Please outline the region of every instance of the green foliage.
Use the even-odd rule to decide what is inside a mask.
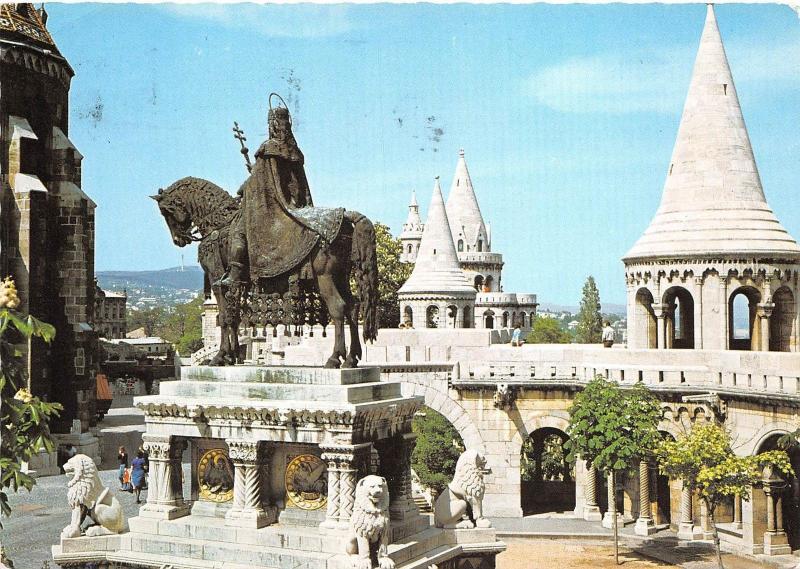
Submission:
[[[537,470],[537,452],[534,436],[529,437],[523,442],[521,457],[521,478],[524,482],[547,480],[570,480],[574,478],[574,460],[569,460],[568,454],[564,447],[564,442],[561,437],[555,434],[548,434],[543,438],[541,452],[539,458],[539,464]]]
[[[378,289],[379,293],[378,308],[378,322],[379,328],[396,328],[400,324],[399,301],[397,292],[411,274],[414,265],[408,263],[404,263],[399,260],[402,249],[401,241],[393,237],[388,226],[376,221],[375,225],[378,274]]]
[[[597,343],[601,341],[602,335],[602,321],[600,300],[599,293],[594,278],[590,275],[584,284],[578,317],[577,335],[576,336],[578,343]]]
[[[424,486],[429,487],[440,493],[446,488],[453,476],[458,458],[464,450],[464,444],[459,434],[444,416],[425,406],[422,411],[414,417],[412,425],[413,432],[417,434],[417,441],[412,457],[412,466],[419,477],[420,481]]]
[[[571,337],[569,333],[562,328],[558,320],[551,318],[536,317],[534,321],[532,328],[526,339],[526,343],[545,344],[555,344],[570,343]]]
[[[140,328],[144,328],[147,335],[152,336],[156,335],[156,330],[163,325],[167,317],[167,311],[164,307],[158,306],[150,309],[138,310],[133,310],[129,309],[127,313],[127,329],[130,331]]]
[[[630,389],[624,390],[616,383],[599,376],[589,382],[584,390],[576,395],[572,406],[569,411],[571,418],[567,433],[570,438],[564,445],[573,461],[578,455],[599,470],[608,471],[632,470],[640,459],[645,459],[655,451],[660,441],[657,426],[661,413],[659,401],[644,384],[638,383]]]
[[[188,355],[203,347],[202,338],[202,306],[205,298],[200,294],[198,297],[186,304],[177,305],[160,326],[156,328],[157,335],[174,345],[181,355]]]
[[[705,500],[711,512],[728,496],[741,496],[743,500],[748,500],[751,486],[758,483],[763,477],[765,467],[769,467],[786,475],[794,474],[787,454],[783,451],[770,451],[754,456],[736,456],[732,449],[730,436],[721,426],[711,423],[694,425],[691,431],[677,440],[664,440],[657,451],[661,471],[671,478],[679,479],[693,491],[697,491],[701,498]]]
[[[55,328],[30,316],[25,316],[7,308],[0,308],[0,498],[0,509],[5,516],[10,515],[11,509],[6,492],[9,488],[15,492],[22,488],[30,491],[35,484],[35,479],[22,471],[22,463],[27,461],[42,448],[51,453],[54,449],[54,443],[48,428],[48,421],[62,409],[61,404],[43,402],[26,388],[23,368],[20,362],[20,353],[7,339],[14,329],[25,338],[38,337],[49,343],[55,335]]]

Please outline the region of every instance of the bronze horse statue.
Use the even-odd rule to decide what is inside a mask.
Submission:
[[[353,211],[345,211],[337,235],[328,242],[320,242],[290,271],[294,276],[310,282],[324,304],[335,331],[333,351],[324,367],[355,367],[363,355],[358,335],[359,318],[363,308],[363,341],[373,341],[377,336],[377,320],[378,280],[374,224],[365,216]],[[222,337],[219,351],[209,363],[213,366],[240,363],[238,335],[241,318],[237,297],[246,303],[247,295],[233,294],[223,278],[231,266],[231,229],[242,215],[241,202],[213,183],[200,178],[186,177],[175,182],[152,197],[157,203],[170,231],[174,244],[180,247],[199,240],[198,259],[205,273],[205,293],[208,298],[212,289],[218,302]],[[349,353],[345,348],[344,319],[348,321],[351,338]],[[353,295],[350,284],[351,272],[358,289],[358,297]],[[257,289],[259,283],[247,283],[251,291]]]

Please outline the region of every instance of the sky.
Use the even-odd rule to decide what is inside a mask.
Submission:
[[[97,203],[96,270],[147,270],[196,262],[196,247],[175,248],[155,203],[146,197],[186,175],[205,177],[234,193],[248,174],[231,128],[237,120],[253,150],[266,138],[267,94],[278,91],[289,104],[315,204],[355,209],[400,233],[412,190],[416,190],[424,216],[437,175],[447,195],[462,147],[483,214],[492,229],[492,250],[504,254],[504,291],[538,293],[539,302],[577,305],[586,276],[594,275],[604,303],[625,303],[624,269],[620,259],[646,228],[658,206],[705,16],[705,4],[671,5],[446,5],[48,4],[48,29],[77,74],[72,83],[70,137],[83,155],[83,188]],[[786,5],[717,5],[716,13],[768,201],[792,236],[800,236],[800,17]]]

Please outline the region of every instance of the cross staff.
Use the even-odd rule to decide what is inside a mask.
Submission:
[[[242,129],[239,127],[238,122],[234,121],[234,128],[232,129],[234,133],[234,137],[240,141],[241,147],[240,151],[243,155],[245,159],[248,172],[251,172],[252,168],[252,164],[249,155],[249,149],[245,145],[246,138]]]

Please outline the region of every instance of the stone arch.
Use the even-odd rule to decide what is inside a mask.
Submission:
[[[728,304],[729,322],[729,330],[728,345],[731,350],[758,350],[760,343],[760,331],[756,325],[756,309],[762,298],[761,292],[753,286],[745,285],[737,288],[730,293]],[[738,332],[736,326],[746,323],[746,334],[741,328]],[[736,300],[741,295],[746,301],[746,307]]]
[[[492,275],[487,275],[484,280],[484,292],[491,292],[493,289],[493,285],[494,279]]]
[[[472,321],[472,312],[470,306],[465,306],[463,309],[463,315],[462,328],[473,328]]]
[[[786,352],[791,351],[792,335],[796,317],[796,306],[793,292],[785,285],[777,289],[772,296],[772,301],[774,305],[770,318],[769,351],[775,351]]]
[[[458,318],[458,307],[455,305],[449,305],[446,312],[447,318],[446,328],[451,329],[457,328]]]
[[[482,252],[483,250],[483,241],[482,239],[478,239],[477,244],[477,250],[478,252]]]
[[[484,329],[494,329],[495,319],[495,313],[491,310],[486,310],[483,315],[484,325]]]
[[[482,290],[484,283],[484,279],[483,275],[479,274],[474,277],[474,285],[475,289],[479,292],[482,292]]]
[[[413,310],[410,305],[406,305],[403,310],[403,323],[406,327],[411,326],[413,327]]]
[[[459,239],[457,243],[457,251],[459,252],[463,252],[464,250],[464,243],[463,239]]]
[[[455,400],[448,394],[427,385],[419,383],[412,383],[415,395],[423,395],[426,406],[441,414],[454,426],[461,436],[466,449],[475,449],[485,456],[486,450],[480,432],[469,413]]]
[[[543,427],[532,432],[523,442],[521,449],[520,471],[521,481],[520,503],[524,515],[556,511],[558,512],[573,511],[575,507],[575,464],[567,460],[567,452],[563,446],[569,438],[565,431],[552,427]]]
[[[502,328],[508,328],[510,324],[510,316],[508,311],[504,311],[502,314],[502,321],[501,319],[502,324]]]
[[[407,249],[407,253],[410,254],[412,253],[412,244],[408,244]]]
[[[794,446],[786,450],[795,473],[793,476],[778,476],[784,480],[779,480],[772,490],[774,496],[780,500],[782,515],[778,521],[786,534],[791,550],[797,550],[800,546],[800,520],[797,513],[800,509],[800,479],[797,478],[800,471],[800,448]],[[784,430],[780,429],[764,434],[760,439],[755,447],[755,454],[760,454],[764,452],[778,449],[778,439],[785,434]],[[763,488],[753,488],[754,500],[764,499],[768,500]]]
[[[633,329],[630,331],[629,336],[635,335],[637,347],[653,349],[657,348],[657,318],[652,306],[654,302],[654,297],[650,290],[646,287],[642,287],[636,292],[635,299],[634,318]]]
[[[743,444],[733,449],[736,454],[741,456],[745,456],[758,454],[759,450],[764,446],[767,441],[777,435],[780,436],[796,430],[797,426],[786,421],[770,421],[764,425],[757,431]]]
[[[426,328],[435,328],[439,327],[439,322],[438,324],[439,316],[439,307],[436,305],[429,305],[426,309]]]
[[[665,347],[669,349],[694,349],[694,300],[691,293],[684,287],[676,285],[667,289],[662,296],[662,301],[665,306]]]

